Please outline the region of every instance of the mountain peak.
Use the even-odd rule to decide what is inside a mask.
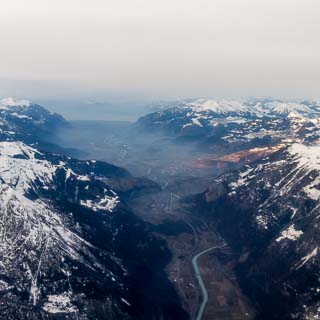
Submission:
[[[11,97],[6,97],[8,98],[1,99],[0,102],[0,108],[3,109],[7,109],[10,107],[29,107],[31,104],[31,102],[27,100],[15,100],[15,99]]]

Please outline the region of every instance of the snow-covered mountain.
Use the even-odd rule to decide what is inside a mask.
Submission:
[[[256,307],[258,312],[257,319],[320,319],[320,239],[319,235],[320,175],[320,103],[316,101],[288,102],[271,99],[255,99],[239,101],[198,99],[179,102],[170,108],[165,108],[140,118],[136,124],[137,129],[163,133],[177,141],[193,142],[196,147],[209,154],[205,164],[209,163],[211,167],[228,168],[241,168],[236,170],[228,171],[214,179],[204,194],[181,200],[192,215],[201,216],[229,245],[237,257],[236,274],[241,287]]]
[[[230,167],[238,167],[245,164],[242,168],[226,172],[214,179],[204,194],[182,200],[192,215],[200,215],[217,232],[224,238],[238,258],[236,273],[241,287],[255,305],[258,312],[257,319],[318,319],[320,315],[320,239],[319,235],[320,175],[320,103],[316,101],[288,102],[271,99],[255,99],[239,101],[198,99],[179,102],[170,108],[162,109],[139,119],[136,124],[138,129],[160,132],[175,139],[193,142],[204,151],[214,154],[210,163],[220,167],[226,163],[231,163]]]
[[[46,150],[51,151],[58,152],[63,149],[51,141],[57,141],[56,135],[56,131],[61,128],[68,126],[68,122],[60,115],[55,113],[50,112],[41,106],[26,100],[15,100],[12,98],[8,98],[0,100],[0,141],[23,141],[28,144],[32,144]],[[69,154],[72,154],[71,149]]]
[[[68,124],[60,115],[52,114],[43,108],[25,101],[15,101],[11,99],[5,99],[0,102],[0,237],[0,308],[1,318],[12,319],[111,319],[151,319],[155,317],[163,317],[167,319],[188,318],[180,306],[179,300],[163,269],[170,257],[170,253],[162,241],[153,236],[145,223],[139,220],[126,205],[126,197],[137,188],[143,188],[145,182],[134,178],[125,170],[103,162],[95,161],[81,161],[61,155],[43,151],[40,142],[44,145],[46,133],[49,136],[56,127]],[[160,290],[164,290],[166,295],[160,295],[149,286],[150,281]],[[121,187],[124,180],[127,188]]]
[[[257,305],[260,312],[257,319],[318,319],[320,307],[320,238],[319,234],[320,174],[320,148],[319,144],[309,145],[294,143],[289,146],[283,145],[267,156],[238,170],[225,173],[215,179],[208,188],[205,193],[189,200],[193,213],[201,215],[211,222],[212,228],[218,231],[238,255],[239,259],[237,269],[238,278],[244,291]]]
[[[182,138],[191,140],[207,145],[217,144],[223,146],[239,147],[244,148],[245,144],[252,145],[258,145],[290,139],[312,141],[319,139],[320,135],[319,128],[320,104],[316,101],[306,101],[298,103],[294,102],[285,102],[277,100],[254,99],[246,101],[197,99],[199,100],[180,102],[172,107],[152,113],[140,118],[136,124],[137,128],[145,130],[161,132],[173,137]]]
[[[60,115],[55,113],[50,112],[41,106],[30,102],[26,100],[19,100],[17,101],[12,98],[8,98],[0,100],[0,108],[1,130],[2,134],[7,134],[9,139],[12,136],[19,135],[21,130],[29,128],[28,136],[32,134],[34,129],[50,132],[55,128],[62,125],[67,125],[67,121]]]
[[[224,99],[220,100],[198,99],[191,102],[187,102],[184,107],[189,108],[196,112],[208,112],[223,115],[228,115],[232,114],[239,115],[244,115],[251,114],[260,117],[266,116],[287,115],[291,114],[292,115],[308,116],[315,117],[320,115],[320,106],[317,101],[305,101],[300,103],[294,102],[288,102],[270,99],[254,99],[246,101],[232,100]]]
[[[81,161],[59,154],[52,141],[55,130],[69,125],[63,118],[27,101],[5,99],[0,102],[0,292],[0,314],[9,319],[112,319],[186,319],[187,315],[180,306],[180,302],[163,269],[170,258],[170,253],[163,241],[153,235],[152,228],[133,214],[127,203],[128,198],[138,190],[158,187],[155,183],[143,179],[133,178],[126,170],[103,162],[92,160]],[[319,212],[320,190],[319,104],[315,101],[296,103],[257,99],[248,101],[212,100],[187,101],[141,118],[136,125],[139,129],[161,131],[175,138],[189,138],[205,147],[217,144],[222,152],[214,158],[215,162],[239,162],[240,157],[251,158],[242,169],[226,172],[212,181],[205,193],[181,200],[193,214],[199,215],[224,238],[238,258],[236,271],[241,287],[257,307],[259,319],[316,319],[320,314],[320,261]]]

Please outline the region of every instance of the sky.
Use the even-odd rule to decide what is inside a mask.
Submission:
[[[313,98],[319,97],[320,69],[320,0],[136,0],[11,0],[0,2],[0,96],[16,96],[20,98],[49,99],[125,99],[159,99],[207,96],[213,97],[266,96]]]

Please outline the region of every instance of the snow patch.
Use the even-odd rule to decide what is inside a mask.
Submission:
[[[296,230],[294,225],[291,225],[285,230],[281,232],[281,236],[276,239],[277,242],[279,242],[285,239],[288,239],[294,241],[298,239],[303,233],[301,230]]]
[[[268,230],[268,220],[265,216],[261,215],[259,215],[255,217],[255,219],[258,225],[265,230]]]
[[[78,309],[73,305],[72,305],[70,297],[68,293],[62,293],[64,294],[56,295],[49,295],[48,298],[48,302],[44,304],[43,308],[46,312],[55,314],[58,313],[74,313],[78,312]]]
[[[112,212],[119,202],[119,197],[116,195],[113,197],[106,195],[104,195],[106,196],[98,201],[99,202],[92,200],[81,200],[80,203],[83,206],[93,210],[93,211],[102,210]]]

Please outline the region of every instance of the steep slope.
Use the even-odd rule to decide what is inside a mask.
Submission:
[[[259,319],[315,319],[319,316],[320,304],[320,289],[319,248],[320,244],[319,229],[320,170],[320,145],[293,144],[288,147],[284,146],[271,155],[244,167],[242,170],[229,172],[215,179],[204,194],[192,199],[189,203],[197,213],[211,221],[211,225],[223,236],[239,257],[237,269],[239,280],[246,293],[259,305],[260,311]]]
[[[10,99],[2,102],[1,110],[2,120],[1,126],[2,134],[0,144],[0,253],[0,310],[1,318],[12,319],[110,319],[129,319],[133,318],[146,319],[156,318],[173,319],[185,319],[188,315],[181,309],[179,300],[164,271],[165,266],[170,258],[170,253],[163,242],[152,235],[148,226],[132,214],[126,204],[126,195],[137,188],[143,188],[146,182],[132,178],[126,170],[98,161],[80,161],[67,157],[41,151],[25,142],[38,140],[34,133],[49,133],[57,125],[64,125],[64,121],[61,117],[52,115],[42,108],[25,102],[15,102]]]

